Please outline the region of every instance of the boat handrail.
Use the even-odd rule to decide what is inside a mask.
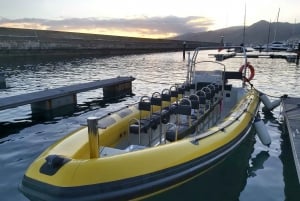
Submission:
[[[141,124],[139,119],[135,118],[131,119],[128,123],[128,145],[130,142],[129,137],[130,129],[130,125],[134,124],[135,123],[139,124],[138,125],[138,144],[141,145],[141,128],[140,124]]]
[[[191,141],[192,143],[196,143],[197,144],[200,140],[210,136],[220,131],[225,131],[225,129],[237,121],[239,121],[239,118],[245,113],[250,113],[247,110],[251,103],[252,99],[249,99],[244,105],[244,109],[240,109],[235,115],[234,114],[231,114],[232,117],[234,115],[234,118],[227,120],[225,124],[223,123],[221,123],[217,125],[218,129],[216,130],[209,130],[199,135],[195,135],[193,139]],[[253,116],[253,115],[251,112],[250,114]]]
[[[159,122],[159,128],[160,138],[160,142],[161,144],[162,132],[162,108],[163,110],[162,101],[162,97],[161,93],[157,92],[154,92],[151,97],[150,99],[151,105],[151,113],[150,118],[155,117],[153,116],[158,116]],[[149,138],[149,146],[151,145],[152,137],[152,133],[151,131]],[[154,106],[160,107],[159,108],[158,114],[157,112],[154,112]]]

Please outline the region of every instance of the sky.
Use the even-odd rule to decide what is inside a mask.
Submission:
[[[0,27],[22,28],[48,30],[65,31],[135,37],[152,38],[162,38],[171,37],[186,33],[192,33],[219,29],[234,26],[243,26],[245,21],[246,27],[261,20],[276,22],[279,9],[279,22],[300,23],[300,0],[190,0],[0,0]]]

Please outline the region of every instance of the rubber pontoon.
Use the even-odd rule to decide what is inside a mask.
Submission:
[[[191,179],[203,173],[220,162],[245,139],[250,130],[260,104],[259,93],[242,79],[246,72],[227,72],[224,64],[214,61],[198,61],[197,56],[201,48],[197,48],[190,62],[187,77],[187,82],[180,86],[176,85],[162,91],[153,93],[151,97],[141,97],[140,102],[135,105],[129,106],[100,118],[88,118],[88,125],[73,132],[44,151],[30,166],[26,172],[20,185],[20,189],[30,200],[73,200],[121,200],[140,199],[167,190]],[[217,65],[218,70],[200,70],[195,66],[204,64]],[[235,87],[226,82],[232,78],[241,80],[242,87]],[[206,50],[211,48],[202,48]]]

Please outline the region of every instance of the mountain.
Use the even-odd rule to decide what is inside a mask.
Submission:
[[[275,33],[276,31],[276,35],[275,40],[278,41],[283,41],[296,39],[300,40],[300,23],[296,24],[285,23],[281,22],[275,23],[270,23],[266,21],[262,20],[247,27],[245,27],[245,44],[265,44],[269,42],[273,42]],[[221,36],[224,36],[224,42],[236,45],[242,44],[243,38],[244,26],[236,26],[232,27],[211,31],[195,33],[188,33],[171,38],[177,40],[196,41],[217,42],[221,42]]]

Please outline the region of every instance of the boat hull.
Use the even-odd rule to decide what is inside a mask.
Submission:
[[[21,190],[26,196],[32,200],[40,200],[41,196],[45,200],[59,200],[63,201],[76,200],[128,200],[146,196],[151,194],[155,194],[163,189],[167,189],[175,185],[175,186],[203,173],[221,161],[234,149],[240,144],[247,135],[250,129],[250,126],[245,129],[243,134],[232,142],[213,152],[183,164],[163,170],[145,175],[135,177],[118,181],[83,186],[71,187],[64,187],[54,186],[31,179],[25,175],[21,186]],[[46,192],[43,196],[43,192]]]
[[[195,177],[203,173],[220,162],[245,139],[250,130],[260,103],[259,94],[254,90],[250,90],[225,120],[215,127],[198,136],[186,138],[172,143],[146,149],[139,151],[108,157],[94,159],[80,158],[80,153],[74,151],[73,155],[66,155],[72,151],[65,150],[66,144],[79,143],[82,139],[76,141],[76,134],[81,137],[84,131],[80,130],[79,133],[70,135],[47,150],[30,166],[26,173],[20,186],[20,189],[30,200],[125,200],[136,199],[154,194],[178,185]],[[63,155],[71,159],[52,175],[40,171],[45,162],[46,157],[54,154]],[[87,142],[85,142],[82,147],[86,146]]]

